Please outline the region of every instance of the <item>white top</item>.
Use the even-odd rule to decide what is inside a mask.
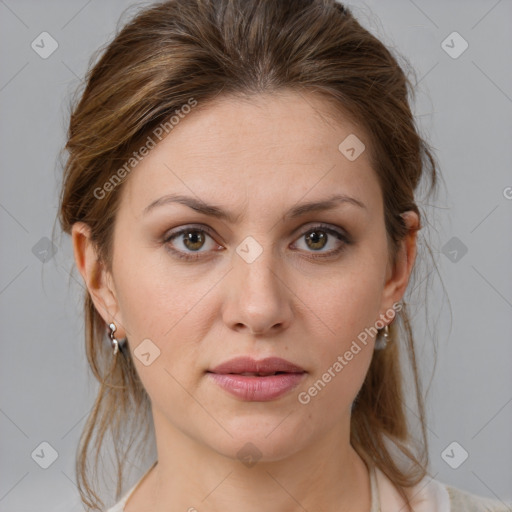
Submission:
[[[427,475],[416,485],[410,494],[413,498],[411,503],[415,512],[512,512],[512,503],[507,504],[500,501],[474,495],[460,489],[449,486]],[[371,467],[370,472],[371,496],[371,512],[396,512],[400,510],[405,510],[403,499],[386,475],[378,467]],[[130,496],[158,462],[156,461],[149,469],[113,507],[109,508],[106,512],[124,512],[124,507]]]

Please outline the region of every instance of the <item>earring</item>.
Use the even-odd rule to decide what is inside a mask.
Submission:
[[[375,345],[374,350],[381,350],[385,349],[387,345],[391,340],[390,341],[389,329],[389,325],[385,325],[384,329],[380,329],[377,337]]]
[[[117,354],[118,350],[123,348],[126,340],[126,337],[121,340],[117,340],[114,336],[114,334],[117,328],[114,323],[110,323],[109,325],[110,331],[109,335],[111,342],[113,350],[113,354],[114,356]]]

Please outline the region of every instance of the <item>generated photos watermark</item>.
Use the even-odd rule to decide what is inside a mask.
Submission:
[[[365,328],[362,332],[359,333],[356,340],[353,340],[349,350],[345,351],[343,355],[338,355],[336,360],[322,375],[313,385],[309,387],[307,391],[303,391],[298,394],[298,401],[304,405],[310,403],[311,399],[319,394],[332,379],[336,377],[363,348],[358,343],[357,339],[363,345],[366,346],[370,337],[378,335],[378,330],[383,328],[388,322],[394,318],[397,312],[401,311],[403,305],[399,302],[393,304],[392,308],[388,309],[385,313],[380,315],[380,320],[377,320],[374,325],[369,328]]]
[[[100,187],[94,189],[93,194],[96,199],[100,200],[106,197],[107,193],[113,191],[143,158],[148,155],[150,150],[157,146],[157,140],[161,141],[165,136],[169,134],[172,130],[187,114],[191,112],[192,107],[196,106],[198,102],[194,98],[190,98],[180,109],[175,110],[175,114],[159,125],[153,130],[152,134],[147,137],[145,144],[137,151],[132,152],[133,156],[129,158],[127,162],[121,167]]]

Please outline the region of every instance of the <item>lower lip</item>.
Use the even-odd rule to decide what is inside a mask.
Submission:
[[[269,376],[244,376],[236,374],[219,374],[208,372],[208,375],[221,387],[233,395],[247,401],[268,401],[273,400],[285,394],[295,388],[304,378],[307,373],[286,373]]]

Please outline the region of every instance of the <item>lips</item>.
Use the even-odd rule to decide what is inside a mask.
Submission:
[[[237,357],[221,364],[208,371],[217,374],[235,374],[245,376],[269,376],[284,373],[305,373],[304,369],[284,359],[276,357],[266,358],[259,361],[247,356],[245,357]]]
[[[207,376],[210,380],[233,396],[244,401],[254,401],[265,402],[277,399],[289,393],[305,379],[307,374],[304,369],[284,359],[273,357],[258,361],[249,357],[239,357],[223,363],[208,371]]]

